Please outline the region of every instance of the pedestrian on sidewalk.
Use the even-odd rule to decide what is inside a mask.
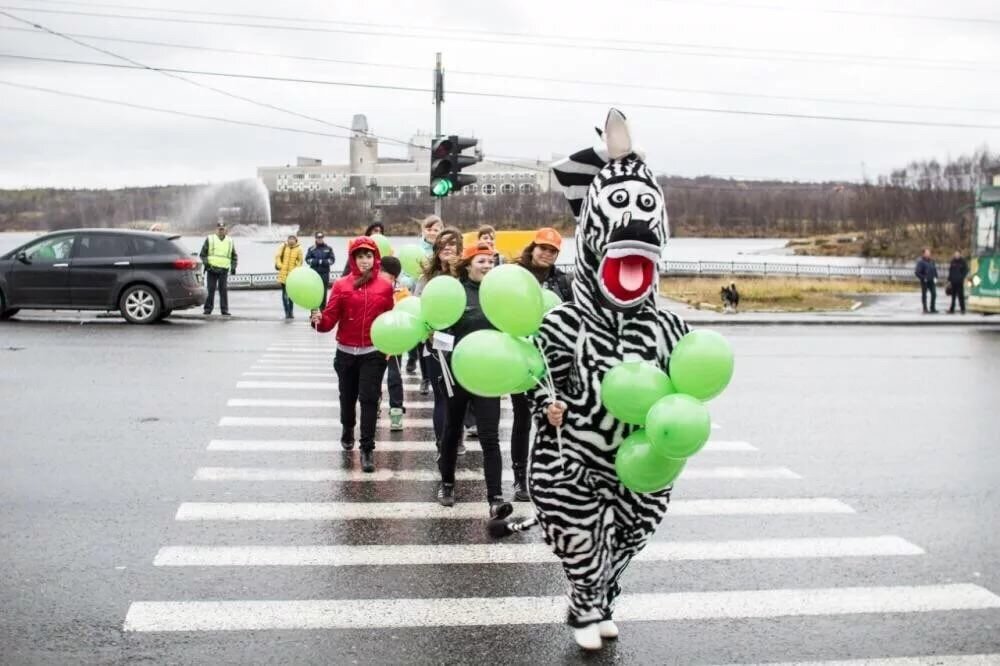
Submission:
[[[392,286],[385,280],[379,278],[381,261],[377,244],[369,237],[359,237],[350,242],[348,250],[348,262],[352,273],[335,281],[325,310],[312,310],[310,323],[320,333],[329,332],[336,326],[337,349],[333,366],[338,376],[342,448],[350,451],[355,445],[356,408],[359,401],[361,406],[360,445],[360,458],[362,470],[367,473],[375,472],[374,460],[375,436],[382,382],[386,367],[386,358],[371,342],[371,329],[374,319],[393,307]]]
[[[207,287],[207,297],[204,307],[204,315],[210,315],[214,309],[215,293],[219,291],[220,308],[222,316],[229,316],[227,283],[229,275],[235,275],[237,264],[237,255],[232,238],[228,237],[226,228],[223,222],[219,221],[217,225],[216,233],[208,236],[203,244],[200,253],[200,257],[205,267]]]
[[[916,263],[915,274],[920,282],[921,290],[921,297],[924,313],[937,313],[936,306],[936,282],[938,278],[938,274],[936,264],[933,259],[929,248],[924,248],[921,256]],[[928,293],[930,297],[930,304],[928,308]]]
[[[568,276],[555,265],[561,249],[562,237],[554,228],[543,228],[538,230],[532,242],[524,249],[517,263],[532,273],[542,287],[552,290],[564,301],[572,301],[572,292]],[[513,417],[511,436],[511,456],[514,479],[513,486],[513,500],[518,501],[529,501],[528,487],[526,477],[532,422],[530,403],[526,393],[511,394]]]
[[[289,235],[286,240],[279,248],[274,257],[274,265],[278,273],[277,280],[281,287],[281,297],[286,321],[294,318],[293,311],[294,304],[288,294],[285,286],[289,273],[303,264],[302,250],[296,235]]]
[[[402,356],[387,356],[387,384],[390,407],[389,411],[391,431],[400,431],[404,429],[403,418],[405,411],[403,382],[401,370]],[[398,281],[403,268],[398,258],[390,256],[382,259],[380,276],[392,285],[394,304],[411,295],[409,289]]]
[[[487,489],[488,514],[491,519],[505,519],[512,511],[512,505],[504,500],[501,484],[502,462],[499,444],[500,398],[473,395],[456,382],[452,387],[453,394],[447,401],[447,413],[438,462],[441,479],[437,497],[442,506],[450,507],[454,505],[455,470],[458,449],[462,436],[462,422],[470,401],[474,404],[479,430],[479,442],[483,452],[484,475]],[[472,247],[466,248],[456,269],[457,274],[466,292],[466,308],[458,322],[446,332],[453,336],[456,345],[468,334],[480,330],[495,329],[480,308],[479,291],[482,280],[493,267],[493,248],[487,243],[479,243]],[[450,363],[450,353],[445,360]]]
[[[962,255],[960,251],[956,251],[953,256],[949,265],[948,282],[948,286],[951,298],[950,307],[948,313],[952,315],[955,311],[956,299],[958,300],[962,314],[966,313],[964,285],[969,272],[969,266],[967,261]]]
[[[333,249],[325,243],[325,236],[323,232],[316,232],[314,239],[314,244],[307,252],[305,259],[306,264],[319,274],[323,282],[323,296],[320,308],[321,310],[325,308],[330,287],[330,275],[331,269],[335,261],[335,255]]]
[[[414,289],[414,295],[420,296],[423,289],[430,280],[441,275],[454,275],[454,265],[462,250],[462,235],[457,229],[447,228],[436,235],[432,255]],[[444,432],[447,397],[443,381],[443,373],[437,355],[432,349],[430,343],[426,343],[420,347],[421,360],[425,371],[425,379],[422,383],[420,391],[423,396],[433,389],[434,399],[433,423],[437,445],[439,449]],[[459,454],[464,453],[464,446],[460,446]]]

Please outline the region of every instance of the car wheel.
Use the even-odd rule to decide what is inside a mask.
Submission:
[[[158,317],[158,320],[163,320],[167,318],[171,315],[173,311],[169,309],[164,309],[166,310],[162,310]]]
[[[120,298],[120,310],[123,316],[129,323],[138,324],[147,324],[155,322],[159,318],[162,306],[160,298],[156,290],[147,285],[136,285],[126,289]]]
[[[20,309],[16,308],[7,309],[6,304],[5,297],[2,291],[0,291],[0,320],[6,320],[18,313]]]

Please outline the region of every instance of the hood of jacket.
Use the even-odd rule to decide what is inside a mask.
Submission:
[[[380,252],[377,243],[369,237],[365,236],[354,238],[349,244],[347,265],[349,269],[349,274],[355,277],[359,277],[361,272],[356,263],[354,253],[361,249],[368,249],[374,253],[374,262],[372,270],[375,278],[380,270],[381,262]]]

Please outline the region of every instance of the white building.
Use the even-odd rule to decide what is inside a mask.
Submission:
[[[407,158],[379,158],[378,138],[369,132],[366,116],[359,114],[353,117],[348,164],[324,165],[320,159],[297,157],[296,166],[258,167],[257,174],[269,191],[286,192],[323,192],[334,195],[366,193],[382,201],[391,201],[406,197],[429,197],[429,182],[431,134],[418,134],[412,137],[407,146]],[[478,182],[463,189],[465,193],[487,195],[544,192],[550,189],[549,163],[540,161],[524,162],[496,161],[490,160],[467,167],[462,172],[477,176]]]

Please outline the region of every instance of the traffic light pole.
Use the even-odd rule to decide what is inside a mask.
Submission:
[[[436,53],[436,65],[434,79],[435,119],[435,138],[441,137],[441,106],[443,99],[443,78],[442,61],[441,52]],[[442,205],[441,198],[435,198],[434,205],[434,214],[440,217]]]

